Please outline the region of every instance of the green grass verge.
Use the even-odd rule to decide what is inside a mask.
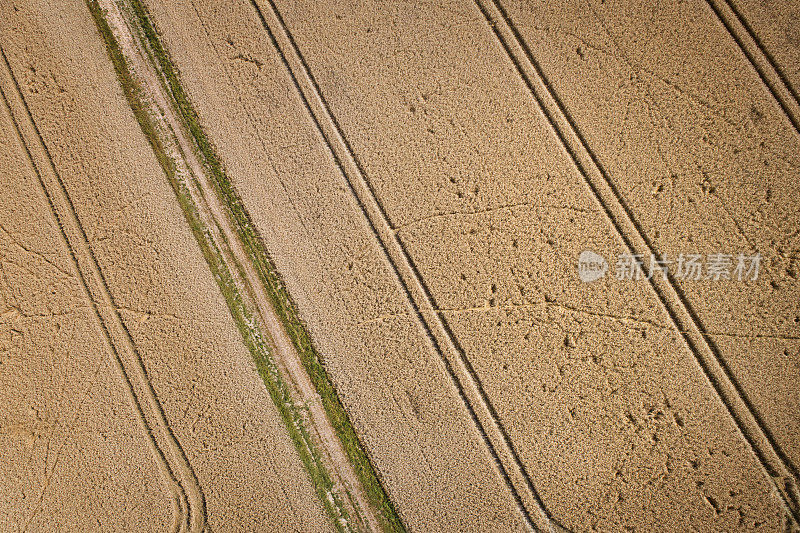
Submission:
[[[303,364],[321,398],[325,410],[374,508],[378,510],[378,517],[385,532],[401,532],[405,529],[391,501],[384,490],[368,457],[365,452],[293,301],[290,296],[241,200],[227,176],[213,146],[201,128],[198,116],[181,86],[178,74],[161,42],[145,8],[139,0],[128,0],[133,12],[163,75],[182,119],[195,144],[199,155],[213,178],[217,192],[224,201],[239,238],[253,263],[277,313],[300,356]],[[107,46],[109,53],[132,109],[177,195],[190,226],[217,281],[274,402],[279,408],[291,435],[319,493],[324,505],[331,506],[326,495],[331,486],[330,478],[319,463],[318,457],[310,457],[305,449],[308,435],[295,424],[297,418],[291,413],[285,413],[288,395],[288,390],[265,352],[246,310],[221,255],[200,221],[194,204],[175,176],[174,163],[163,149],[154,126],[141,101],[140,90],[130,73],[126,62],[96,2],[89,0],[88,4]],[[276,387],[275,378],[283,385]]]
[[[190,228],[222,293],[236,325],[250,353],[274,403],[277,407],[303,464],[309,473],[318,496],[338,529],[344,531],[338,519],[345,512],[338,496],[332,494],[334,502],[327,495],[332,493],[333,484],[329,474],[322,464],[320,455],[311,443],[310,437],[303,423],[302,407],[295,406],[289,391],[267,349],[267,345],[260,332],[253,326],[254,322],[244,303],[219,249],[201,219],[189,192],[177,178],[174,161],[167,155],[156,128],[142,100],[142,90],[131,74],[129,67],[96,1],[88,0],[88,5],[99,31],[103,38],[124,93],[140,126],[160,163],[177,198]]]

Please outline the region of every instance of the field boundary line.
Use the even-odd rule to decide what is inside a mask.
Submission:
[[[280,416],[324,510],[337,530],[401,531],[405,530],[364,452],[350,422],[280,276],[270,258],[214,148],[199,125],[199,119],[180,83],[178,74],[143,4],[137,0],[92,0],[88,2],[103,37],[128,102],[162,168],[239,331],[265,387]]]
[[[173,495],[176,514],[173,529],[177,531],[201,531],[205,523],[205,499],[201,488],[181,446],[173,434],[135,344],[121,317],[70,197],[20,88],[4,49],[0,46],[4,74],[12,83],[26,122],[35,146],[31,147],[20,122],[15,116],[6,90],[0,86],[0,93],[10,115],[21,144],[33,169],[79,278],[84,294],[90,303],[105,341],[113,356],[114,362],[129,398],[148,439],[151,450],[165,478],[168,489]],[[36,162],[38,157],[46,161],[44,165]]]
[[[278,394],[276,403],[291,403],[287,410],[289,424],[297,427],[298,431],[294,432],[295,444],[301,447],[303,456],[309,458],[308,469],[312,480],[320,480],[318,495],[324,508],[328,504],[333,523],[347,527],[351,517],[368,522],[371,529],[377,530],[377,522],[370,514],[364,519],[359,512],[364,506],[355,501],[344,481],[337,488],[329,471],[334,470],[343,481],[347,478],[334,468],[326,468],[321,461],[320,451],[326,451],[329,457],[345,455],[335,445],[335,439],[326,439],[325,427],[321,422],[325,416],[312,385],[300,370],[290,343],[282,331],[260,284],[250,282],[258,278],[241,243],[232,227],[222,201],[217,196],[210,176],[200,160],[180,119],[160,71],[143,35],[135,31],[136,14],[130,15],[134,22],[126,20],[123,11],[111,0],[99,0],[98,5],[106,6],[105,17],[111,31],[117,37],[116,45],[125,59],[129,72],[139,83],[139,99],[149,111],[163,151],[173,162],[174,177],[167,179],[176,183],[175,191],[179,197],[183,194],[202,228],[209,248],[214,250],[230,292],[241,306],[243,325],[267,364],[271,384]],[[315,446],[305,428],[314,429],[322,446]],[[344,496],[353,502],[351,514],[343,508]],[[286,385],[293,386],[299,399],[292,398]],[[300,416],[302,403],[310,416]],[[336,468],[337,464],[332,458],[329,465]],[[278,369],[289,378],[283,380]]]
[[[589,146],[566,107],[555,92],[526,42],[502,6],[495,0],[473,0],[546,119],[556,137],[629,251],[633,253],[655,253],[655,248],[596,155]],[[796,523],[800,523],[800,507],[798,503],[798,471],[780,447],[724,359],[716,343],[705,329],[685,294],[670,274],[666,280],[658,276],[651,277],[649,283],[673,323],[677,332],[681,335],[719,399],[731,416],[737,428],[750,448],[767,477],[777,490],[785,509]]]
[[[800,98],[797,92],[788,79],[778,66],[774,58],[764,45],[748,22],[740,13],[732,2],[728,0],[705,0],[709,7],[748,60],[762,82],[776,101],[787,119],[797,134],[800,134]]]
[[[408,302],[415,318],[434,351],[439,357],[449,378],[487,448],[497,470],[514,499],[528,528],[549,531],[563,528],[554,521],[545,507],[509,436],[489,398],[476,372],[449,327],[435,310],[437,306],[410,255],[400,239],[386,211],[369,182],[360,162],[345,137],[341,127],[333,114],[300,50],[274,2],[267,0],[268,9],[266,15],[255,0],[250,0],[292,80],[300,98],[323,139],[380,248],[394,278]]]

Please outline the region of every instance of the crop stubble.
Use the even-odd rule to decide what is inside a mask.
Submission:
[[[141,369],[122,363],[123,370],[133,368],[136,395],[129,400],[130,408],[142,402],[154,413],[155,424],[148,423],[172,472],[178,472],[179,485],[170,485],[168,474],[151,474],[141,483],[145,494],[172,492],[171,486],[180,486],[174,527],[199,529],[205,522],[232,527],[299,527],[314,530],[330,530],[307,477],[234,326],[161,171],[129,110],[85,2],[73,2],[50,7],[35,2],[6,6],[0,42],[19,83],[18,99],[29,107],[33,124],[39,129],[42,145],[32,152],[50,153],[53,168],[43,159],[39,166],[64,183],[60,193],[55,187],[54,208],[73,212],[64,227],[68,233],[78,229],[77,240],[70,241],[82,270],[89,269],[88,290],[110,332],[111,342],[141,356]],[[115,516],[117,490],[96,499],[110,508],[94,513],[104,521],[115,520],[126,528],[164,528],[167,518],[157,502],[147,509],[131,504]],[[64,491],[66,501],[48,497],[43,515],[56,523],[72,517],[57,515],[58,505],[68,503],[72,488]],[[91,492],[102,483],[91,471],[64,481]],[[102,329],[91,330],[90,340],[77,354],[102,350]],[[110,427],[132,420],[134,411],[115,408]],[[160,454],[156,449],[138,468],[144,475]],[[135,449],[115,456],[122,462],[142,454]],[[104,411],[82,413],[93,424]],[[99,352],[99,361],[113,362],[112,352]],[[14,87],[8,75],[3,80],[4,95]],[[127,379],[123,371],[115,376],[118,386]],[[17,120],[25,118],[20,106],[14,109]],[[63,463],[70,459],[71,446],[65,448]],[[106,298],[96,301],[105,290]]]
[[[673,259],[681,252],[760,252],[764,261],[758,283],[701,283],[671,280],[675,290],[656,288],[682,331],[695,326],[701,337],[687,340],[754,452],[775,481],[796,521],[800,515],[798,496],[798,396],[793,377],[798,364],[798,342],[797,219],[797,151],[799,138],[796,123],[797,99],[779,66],[756,37],[741,34],[748,23],[741,17],[734,25],[729,2],[710,2],[714,10],[703,10],[701,6],[674,6],[656,16],[636,8],[623,13],[596,8],[591,20],[568,29],[549,13],[518,10],[510,18],[520,20],[517,37],[529,36],[544,61],[539,65],[571,111],[570,118],[588,145],[597,147],[591,156],[615,184],[617,197],[651,252],[669,254]],[[621,129],[612,133],[595,118],[613,111],[634,110],[638,100],[644,102],[645,114],[625,113]],[[620,23],[651,30],[653,37],[646,47],[634,48],[618,27]],[[620,83],[610,97],[602,97],[600,85],[610,83],[594,63],[604,65]],[[566,36],[560,57],[556,47],[538,45],[547,31]],[[565,70],[573,77],[584,76],[582,87],[563,85]],[[682,41],[673,39],[674,20],[683,20]],[[594,42],[577,42],[577,34],[594,34]],[[652,143],[633,140],[643,132],[651,136]],[[578,47],[580,59],[570,52],[570,44]],[[595,98],[586,98],[580,91],[594,91]],[[702,39],[703,46],[685,46]],[[645,148],[633,152],[627,145]]]
[[[309,120],[287,75],[252,7],[189,5],[183,15],[151,3],[153,18],[182,74],[182,79],[250,212],[313,333],[323,325],[326,335],[314,334],[340,394],[391,495],[411,523],[439,524],[445,528],[466,527],[476,523],[511,528],[520,527],[512,502],[491,470],[491,464],[442,373],[418,334],[406,320],[389,324],[374,321],[357,328],[357,323],[376,315],[361,312],[364,306],[403,309],[403,304],[381,259],[370,254],[375,247],[342,187],[346,186]],[[210,33],[217,48],[208,50],[179,46],[180,42],[202,42]],[[228,92],[224,114],[210,111],[221,107],[210,98],[223,91]],[[173,35],[179,31],[196,32],[177,41]],[[192,56],[208,68],[192,68]],[[369,294],[357,288],[363,284],[376,288]],[[371,347],[362,340],[366,335],[376,339]],[[316,270],[315,261],[324,261],[327,268]],[[342,239],[341,227],[350,229],[347,239]],[[430,502],[447,502],[447,511]],[[217,135],[220,120],[227,134]],[[301,207],[285,211],[290,201]],[[238,22],[227,27],[221,25],[228,19]],[[242,125],[256,130],[241,134]],[[288,181],[285,189],[275,177]],[[281,171],[277,176],[269,171],[277,167]],[[297,225],[304,240],[294,234]],[[203,91],[197,89],[198,83],[207,84]],[[203,24],[198,24],[196,11],[200,13]],[[221,59],[209,64],[209,58]]]
[[[680,522],[706,531],[723,528],[780,529],[796,511],[798,317],[797,250],[797,132],[792,55],[792,28],[756,5],[711,1],[708,8],[681,4],[657,10],[578,3],[557,11],[523,2],[466,1],[379,9],[371,3],[235,2],[148,3],[202,120],[325,358],[325,364],[379,473],[405,521],[434,528],[509,529],[522,527],[518,507],[539,525],[551,515],[571,529],[661,528]],[[601,282],[588,286],[577,283],[573,265],[580,250],[591,248],[610,258],[626,248],[670,253],[759,251],[766,259],[759,282],[746,284]]]
[[[452,3],[442,8],[376,12],[363,6],[287,6],[277,2],[332,111],[385,212],[385,217],[398,231],[432,296],[435,309],[425,310],[443,317],[476,370],[534,480],[540,480],[558,515],[578,529],[593,524],[635,524],[643,509],[652,514],[650,526],[686,517],[701,528],[714,522],[773,525],[785,520],[753,456],[687,348],[673,330],[672,320],[646,286],[576,288],[572,262],[581,248],[591,245],[611,256],[625,246],[571,166],[507,59],[469,3]],[[246,63],[255,79],[267,62],[262,55],[240,52],[259,38],[255,34],[243,43],[227,37],[228,61]],[[660,242],[641,207],[631,208],[644,236],[662,247],[677,247],[684,228],[666,228]],[[624,130],[631,113],[648,113],[663,94],[645,91],[618,113]],[[700,296],[683,287],[694,306],[737,295],[742,301],[757,291],[729,286],[713,290],[723,296]],[[562,32],[580,44],[570,50],[579,57],[598,48],[580,34],[603,34],[604,28],[581,27]],[[792,342],[792,331],[741,334],[745,341],[774,346]],[[638,156],[655,129],[646,121],[633,130],[626,153]],[[634,176],[628,180],[640,188],[660,153],[624,169]],[[368,324],[405,320],[409,312],[386,306]],[[578,121],[600,131],[614,121],[602,111]],[[730,243],[741,228],[723,223],[713,244]],[[587,106],[599,100],[610,73],[596,72],[596,96],[584,99]],[[247,189],[259,185],[239,182],[249,208],[257,212],[259,199]],[[797,420],[792,411],[782,407],[769,413],[779,422]],[[548,57],[563,84],[579,79]],[[736,132],[714,122],[708,126],[714,135],[736,137]],[[780,315],[793,312],[788,299],[770,300]],[[624,173],[616,168],[609,171],[628,199]],[[732,323],[710,324],[700,334],[729,331]],[[776,139],[777,118],[770,118],[761,134]],[[791,405],[791,389],[779,386],[781,405]],[[648,502],[655,483],[660,487],[658,509]],[[720,335],[719,345],[743,342],[734,335]],[[309,288],[293,286],[303,308]],[[736,358],[736,350],[724,346],[719,349],[728,359]],[[259,106],[250,107],[250,122],[259,121]],[[685,198],[673,190],[669,209]],[[681,87],[667,78],[668,90],[680,94]],[[774,352],[758,364],[781,362]],[[695,216],[695,220],[721,220],[718,210],[710,217]],[[620,147],[588,138],[590,146]],[[792,220],[783,205],[774,216]],[[789,157],[772,143],[773,157]],[[564,465],[555,475],[547,461]],[[572,497],[572,485],[578,484],[582,497]],[[740,206],[752,209],[752,203],[740,196]],[[701,181],[700,191],[718,190]],[[614,347],[610,355],[594,346]],[[598,481],[611,478],[612,490]],[[339,371],[329,359],[334,379]],[[195,88],[196,98],[209,97]],[[683,110],[684,101],[669,109]],[[511,260],[516,253],[528,261]]]
[[[0,102],[0,141],[3,169],[2,192],[5,204],[14,208],[2,212],[2,288],[3,310],[0,321],[2,334],[2,405],[6,406],[0,416],[0,437],[4,451],[0,468],[3,472],[0,505],[5,509],[0,526],[3,530],[106,527],[113,530],[134,528],[136,514],[147,514],[156,528],[167,529],[174,518],[160,485],[149,482],[160,475],[137,421],[132,417],[126,395],[94,320],[93,313],[85,297],[43,193],[3,98]]]

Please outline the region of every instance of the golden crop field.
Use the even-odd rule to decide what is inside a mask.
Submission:
[[[572,531],[800,531],[800,6],[795,1],[705,0],[686,2],[467,0],[428,2],[241,0],[0,0],[0,508],[0,531]]]

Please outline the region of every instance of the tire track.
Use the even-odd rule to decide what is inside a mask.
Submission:
[[[130,72],[140,85],[142,93],[139,97],[155,118],[161,143],[174,163],[179,187],[183,187],[210,244],[219,254],[243,306],[248,312],[247,325],[259,339],[274,368],[270,369],[272,387],[281,390],[287,386],[288,398],[275,400],[291,405],[289,409],[295,412],[301,409],[307,412],[288,421],[298,432],[290,435],[318,470],[325,472],[318,494],[324,507],[330,505],[331,518],[338,531],[381,531],[381,522],[325,410],[324,403],[303,364],[302,360],[275,309],[245,245],[234,227],[229,207],[217,187],[214,176],[205,165],[192,135],[186,128],[173,93],[152,55],[153,51],[139,32],[142,28],[125,16],[124,7],[113,0],[99,0],[98,5],[104,9],[104,16]],[[205,33],[205,24],[193,4],[194,10]],[[310,476],[320,475],[309,471]]]
[[[800,134],[800,97],[788,79],[778,66],[773,57],[760,40],[750,25],[729,0],[706,0],[707,4],[741,50],[773,97],[777,102],[796,133]]]
[[[387,213],[368,181],[362,166],[345,137],[298,46],[273,1],[266,0],[267,9],[263,12],[256,0],[249,0],[289,74],[300,98],[340,170],[359,209],[366,220],[396,281],[407,300],[423,332],[440,359],[448,375],[487,448],[495,466],[514,499],[521,514],[530,529],[546,531],[563,530],[552,518],[544,505],[509,436],[487,394],[475,370],[447,324],[436,310],[438,306],[400,238]]]
[[[175,516],[173,526],[174,531],[203,531],[206,520],[205,499],[194,472],[172,431],[150,381],[138,350],[121,317],[70,197],[35,121],[3,48],[0,46],[3,73],[0,77],[0,95],[7,108],[22,146],[31,164],[81,283],[82,289],[93,310],[106,344],[114,357],[114,362],[130,401],[148,439],[148,444],[171,494]],[[22,119],[15,117],[14,107]]]
[[[257,125],[257,122],[249,108],[243,100],[241,94],[237,91],[237,101],[241,110],[246,116],[251,130],[255,135],[269,164],[281,186],[289,203],[296,212],[301,212],[297,208],[293,199],[272,158],[269,154],[269,148]],[[210,32],[207,24],[203,19],[194,1],[190,0],[189,3],[191,5],[199,23],[219,62],[222,66],[229,84],[233,87],[237,87],[228,64],[230,59],[219,51]],[[306,223],[301,222],[304,228]]]
[[[500,44],[506,53],[561,144],[627,248],[634,254],[655,254],[655,248],[636,219],[632,211],[577,127],[573,118],[554,90],[521,34],[497,0],[473,0]],[[686,295],[670,274],[666,280],[654,275],[649,283],[725,407],[766,474],[779,493],[786,510],[796,523],[800,523],[800,507],[798,503],[798,470],[778,444],[768,427],[731,371],[712,336],[705,328]]]

